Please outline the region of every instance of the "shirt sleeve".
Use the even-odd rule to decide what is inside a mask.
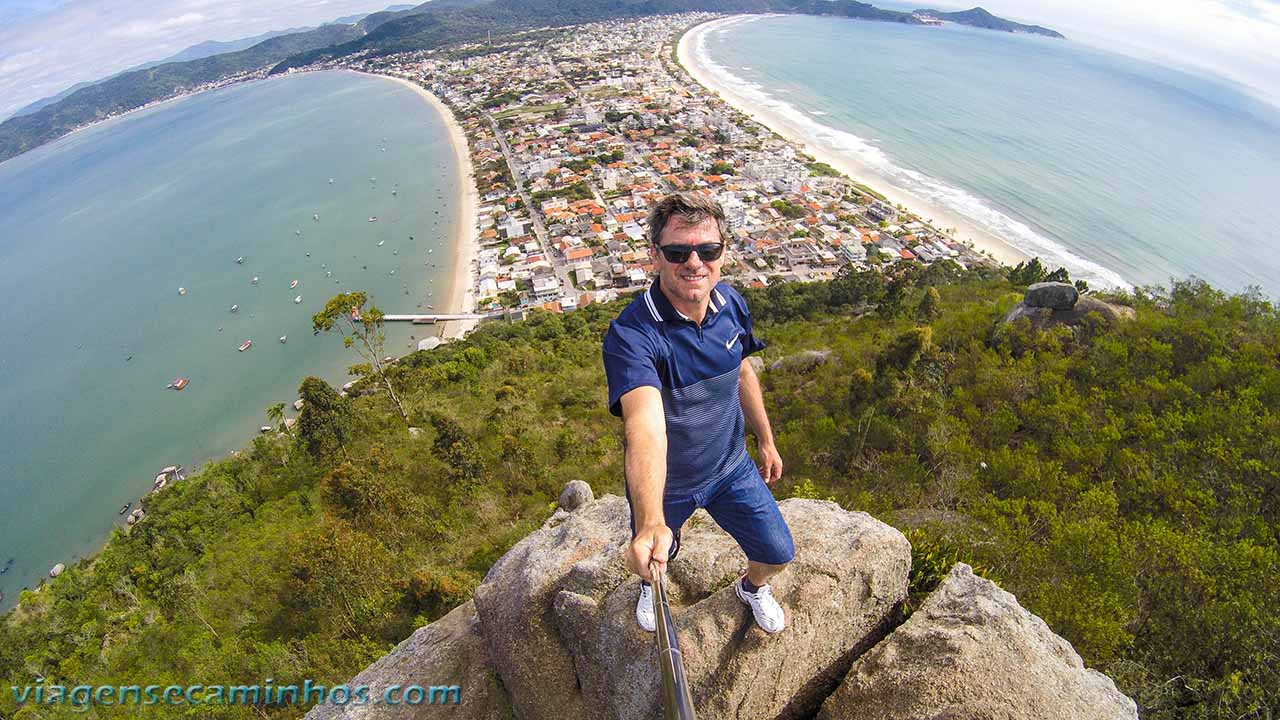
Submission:
[[[629,328],[613,321],[603,343],[603,359],[608,388],[608,401],[611,415],[622,417],[621,397],[637,387],[650,386],[661,389],[661,382],[657,367],[658,358],[652,341],[643,333],[633,328]]]
[[[744,331],[741,341],[743,359],[766,348],[766,343],[754,335],[753,328],[753,320],[744,298],[739,294],[734,292],[733,302],[737,305],[740,314],[740,318]]]

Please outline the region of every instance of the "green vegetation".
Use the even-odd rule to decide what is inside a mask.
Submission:
[[[745,292],[767,347],[765,365],[807,349],[831,351],[827,363],[786,364],[761,376],[786,473],[777,495],[829,498],[905,530],[915,545],[911,609],[956,559],[968,562],[1009,590],[1138,701],[1144,718],[1261,718],[1278,709],[1280,637],[1280,314],[1254,295],[1228,296],[1195,281],[1118,298],[1137,309],[1137,319],[1110,327],[1098,321],[1044,331],[996,323],[1022,296],[1002,272],[944,264],[898,266],[894,277],[848,270],[830,283],[782,284]],[[0,627],[0,681],[15,686],[39,676],[65,683],[296,681],[347,679],[417,628],[468,598],[494,559],[544,519],[564,482],[583,478],[599,493],[621,492],[620,423],[608,414],[598,343],[621,302],[559,315],[536,312],[525,323],[487,323],[464,341],[409,356],[385,368],[414,430],[409,432],[378,377],[363,378],[347,400],[317,378],[303,381],[304,408],[293,436],[277,433],[255,438],[250,447],[145,500],[148,517],[130,532],[117,531],[101,554],[30,593]],[[302,710],[223,708],[202,718],[299,717]],[[33,718],[6,694],[0,695],[0,717]],[[101,708],[99,718],[133,717],[137,712]],[[40,711],[40,718],[73,717],[69,709]]]
[[[835,177],[840,177],[841,173],[830,165],[822,162],[813,161],[805,164],[807,168],[816,175],[820,176]]]
[[[778,199],[771,202],[770,206],[784,217],[790,219],[797,219],[808,215],[808,210],[802,206],[791,203],[783,199]]]

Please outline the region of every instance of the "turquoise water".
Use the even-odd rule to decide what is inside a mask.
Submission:
[[[951,26],[934,28],[805,16],[776,16],[732,24],[709,33],[699,54],[735,77],[748,96],[804,124],[822,143],[854,157],[909,193],[941,206],[1005,238],[1025,252],[1068,267],[1075,276],[1113,285],[1164,283],[1193,275],[1233,291],[1256,285],[1272,298],[1280,298],[1280,202],[1280,112],[1220,83],[1066,41]]]
[[[147,493],[157,469],[175,462],[191,468],[248,443],[273,402],[293,402],[300,379],[314,373],[339,385],[358,358],[334,335],[313,336],[309,318],[336,292],[366,290],[386,312],[408,312],[446,299],[460,181],[443,120],[411,90],[392,81],[350,73],[310,73],[246,84],[193,96],[110,121],[0,165],[0,322],[8,336],[0,361],[0,568],[12,556],[16,562],[0,579],[6,609],[56,563],[93,553],[119,518],[118,507]],[[391,327],[387,352],[402,355],[422,326]],[[165,389],[179,375],[192,381],[182,393]],[[236,348],[248,338],[254,345],[242,354]]]

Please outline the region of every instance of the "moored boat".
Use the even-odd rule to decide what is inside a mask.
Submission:
[[[303,296],[299,295],[294,298],[294,303],[296,304],[301,303],[302,299],[302,297]]]
[[[290,283],[290,287],[291,289],[296,288],[299,282],[299,281],[295,279]]]
[[[186,295],[187,291],[185,287],[179,287],[178,290],[179,295]]]
[[[131,502],[127,502],[119,509],[118,515],[124,515],[128,511],[131,506]]]
[[[287,335],[283,335],[281,336],[280,336],[279,340],[282,344],[287,342]]]
[[[177,377],[167,386],[167,389],[172,389],[180,391],[186,387],[189,383],[189,379],[184,377]]]
[[[251,345],[252,340],[246,340],[239,346],[238,351],[242,352],[248,349]]]
[[[237,313],[239,309],[238,304],[233,304],[230,308],[230,312],[233,313]]]

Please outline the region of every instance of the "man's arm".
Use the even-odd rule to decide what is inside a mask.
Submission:
[[[660,390],[651,386],[640,386],[620,397],[626,443],[624,462],[626,481],[635,520],[635,534],[627,552],[628,565],[633,572],[650,581],[649,563],[654,561],[665,573],[667,557],[672,541],[672,533],[665,523],[663,500],[666,472],[667,441],[664,415]]]
[[[783,464],[774,443],[774,439],[763,401],[763,394],[755,372],[747,357],[740,364],[740,401],[747,424],[756,437],[762,463],[761,474],[766,483],[771,484],[782,477]]]

